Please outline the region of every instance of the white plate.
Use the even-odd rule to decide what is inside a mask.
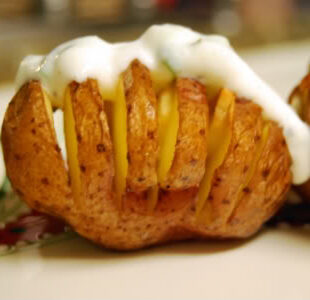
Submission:
[[[79,238],[37,249],[30,250],[0,258],[0,285],[1,297],[7,299],[87,299],[118,299],[122,298],[133,299],[186,299],[190,298],[211,299],[310,299],[310,232],[308,228],[298,229],[280,228],[265,230],[247,242],[188,242],[127,253],[112,252],[101,249],[86,241]],[[310,42],[296,45],[248,52],[242,54],[252,67],[271,84],[285,98],[295,83],[305,74],[310,52]]]
[[[309,299],[310,293],[309,277],[310,273],[310,231],[304,230],[297,231],[291,230],[272,230],[261,233],[254,238],[244,243],[239,242],[201,243],[191,242],[159,247],[142,251],[127,253],[117,253],[103,250],[81,239],[77,239],[60,244],[56,244],[31,251],[27,251],[11,255],[1,259],[0,276],[1,298],[6,299],[119,299],[198,299]]]

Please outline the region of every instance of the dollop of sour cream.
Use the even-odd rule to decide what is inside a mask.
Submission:
[[[174,76],[194,78],[209,86],[222,87],[228,88],[235,92],[238,96],[248,98],[262,107],[266,116],[277,123],[282,127],[292,159],[292,165],[293,183],[298,184],[305,182],[310,176],[310,132],[309,128],[277,93],[258,77],[240,57],[234,52],[226,38],[220,36],[200,34],[182,26],[166,24],[152,26],[136,41],[112,44],[95,36],[89,36],[76,39],[60,45],[46,56],[28,56],[22,61],[16,78],[17,88],[30,80],[36,79],[41,82],[45,90],[51,97],[54,106],[61,107],[66,86],[72,81],[82,82],[89,78],[96,79],[105,98],[113,98],[120,74],[127,68],[131,61],[137,58],[150,69],[156,81],[161,81],[161,85],[170,84],[172,71]]]

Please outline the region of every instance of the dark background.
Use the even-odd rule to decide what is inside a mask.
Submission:
[[[46,52],[61,42],[82,35],[97,34],[110,41],[129,40],[138,37],[150,24],[168,22],[182,24],[205,33],[216,33],[225,35],[230,39],[234,47],[240,48],[258,46],[305,39],[310,37],[310,0],[304,0],[149,0],[0,0],[0,81],[12,80],[21,58],[30,53],[37,54]]]

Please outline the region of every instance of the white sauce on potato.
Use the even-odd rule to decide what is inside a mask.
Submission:
[[[95,36],[89,36],[76,39],[63,44],[56,48],[46,56],[28,56],[21,63],[16,80],[18,88],[26,82],[32,79],[40,80],[47,92],[52,97],[54,105],[61,106],[65,88],[72,81],[82,82],[88,78],[97,79],[101,90],[106,98],[113,98],[119,74],[124,71],[133,59],[137,58],[151,70],[155,80],[168,84],[172,77],[170,69],[177,76],[190,77],[195,78],[210,86],[229,88],[241,97],[245,97],[260,105],[268,118],[275,121],[282,127],[293,162],[292,167],[293,181],[296,185],[305,182],[310,176],[310,131],[308,126],[300,120],[296,114],[280,96],[256,75],[242,59],[234,51],[225,37],[201,34],[181,26],[167,24],[151,26],[138,40],[130,42],[111,44]]]

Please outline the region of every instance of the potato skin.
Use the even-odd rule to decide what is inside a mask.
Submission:
[[[127,109],[127,134],[128,156],[128,167],[127,186],[129,190],[140,192],[145,190],[157,184],[157,164],[159,144],[158,137],[157,102],[156,96],[153,87],[150,71],[137,60],[134,60],[123,74],[124,86]]]
[[[47,112],[44,101],[44,96],[39,82],[35,81],[31,81],[23,86],[11,101],[5,115],[1,135],[4,157],[6,165],[7,174],[15,190],[22,198],[26,202],[32,207],[38,210],[59,216],[70,212],[73,205],[71,190],[68,184],[69,180],[59,146],[58,146],[53,126]]]
[[[281,205],[285,194],[291,182],[290,166],[290,156],[280,128],[275,123],[271,124],[270,135],[257,171],[249,184],[251,191],[250,195],[244,195],[239,202],[234,198],[242,180],[241,167],[251,161],[255,144],[255,134],[260,131],[260,107],[246,100],[236,102],[233,140],[225,161],[220,171],[223,192],[231,194],[229,209],[223,196],[215,193],[217,179],[213,184],[212,190],[215,198],[211,207],[215,214],[214,222],[207,224],[197,223],[195,212],[195,203],[197,188],[185,189],[181,191],[160,191],[158,205],[152,213],[147,208],[146,193],[137,194],[129,192],[125,195],[124,206],[121,210],[116,207],[113,196],[109,197],[101,187],[109,188],[109,180],[100,184],[98,170],[110,166],[108,156],[100,159],[107,165],[95,165],[95,161],[90,161],[88,155],[97,155],[93,146],[103,139],[109,144],[109,136],[102,121],[98,112],[93,120],[99,133],[93,143],[89,132],[82,136],[87,145],[79,145],[81,151],[86,152],[79,154],[80,163],[94,163],[87,166],[87,191],[93,191],[93,200],[90,193],[84,200],[87,204],[82,206],[72,201],[67,172],[65,168],[59,152],[55,150],[55,140],[53,136],[53,129],[48,123],[44,106],[40,105],[41,97],[37,96],[40,86],[31,82],[25,85],[17,94],[11,103],[4,122],[2,139],[8,173],[15,188],[20,190],[22,198],[31,206],[41,211],[58,214],[83,236],[105,247],[122,250],[136,249],[171,241],[197,238],[201,239],[218,238],[245,238],[256,232],[267,218],[271,217],[277,207]],[[70,87],[80,97],[79,102],[87,103],[88,94],[97,95],[96,86],[88,83],[79,85],[74,84]],[[34,155],[34,139],[31,132],[33,119],[44,120],[35,124],[35,129],[40,129],[40,142],[45,149]],[[75,124],[83,124],[83,113],[93,114],[98,98],[91,103],[92,108],[84,107],[76,108],[76,119],[82,118]],[[48,177],[49,185],[56,188],[42,189],[40,183],[42,176]],[[16,160],[14,156],[18,149],[23,149],[23,160]],[[89,186],[94,181],[95,191]],[[249,148],[246,147],[245,141],[250,141]],[[78,125],[77,131],[84,127]],[[109,172],[108,179],[113,175]],[[234,174],[234,168],[239,171]]]
[[[209,116],[205,86],[195,80],[187,78],[179,78],[176,82],[176,92],[178,99],[179,121],[179,126],[173,162],[166,179],[161,185],[161,188],[169,190],[182,190],[198,186],[205,172],[205,164],[207,153],[208,116]]]

